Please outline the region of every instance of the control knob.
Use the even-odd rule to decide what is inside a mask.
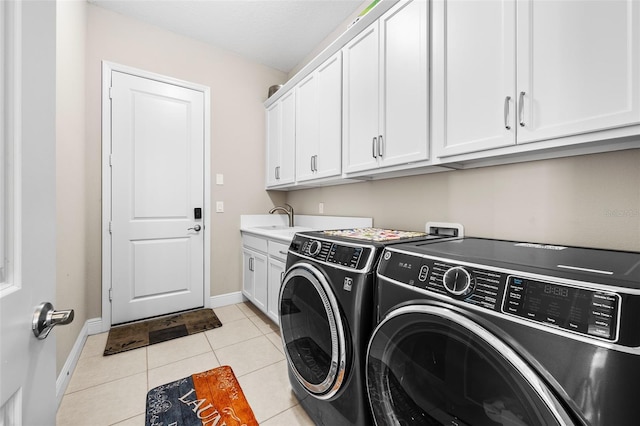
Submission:
[[[464,267],[452,267],[446,271],[443,277],[443,283],[446,291],[455,296],[465,296],[473,291],[473,279],[470,273]]]
[[[321,244],[319,241],[315,240],[311,242],[308,247],[308,251],[309,255],[314,256],[315,256],[320,252],[321,248]]]

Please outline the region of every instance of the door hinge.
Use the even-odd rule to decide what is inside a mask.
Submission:
[[[109,166],[111,167],[113,163],[113,154],[110,154],[109,157]]]
[[[111,235],[112,232],[112,222],[110,221],[108,225],[108,230]]]
[[[110,288],[109,291],[109,301],[110,301],[114,300],[112,298],[112,288]]]
[[[109,87],[109,99],[113,99],[113,87]]]

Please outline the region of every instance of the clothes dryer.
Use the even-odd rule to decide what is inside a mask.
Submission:
[[[287,259],[287,270],[283,280],[279,300],[279,315],[282,337],[292,389],[302,405],[316,424],[333,426],[346,425],[368,425],[372,423],[365,391],[364,356],[374,322],[374,279],[379,256],[384,247],[403,242],[436,240],[444,237],[422,233],[370,228],[297,233],[291,244]]]

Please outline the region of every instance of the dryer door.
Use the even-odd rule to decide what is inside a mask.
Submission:
[[[367,357],[367,389],[374,418],[378,425],[440,425],[507,426],[568,425],[574,424],[555,396],[528,364],[496,336],[466,317],[443,307],[427,305],[416,305],[396,309],[379,324],[370,340]]]
[[[346,343],[344,327],[337,301],[325,277],[319,269],[309,263],[296,263],[286,272],[280,292],[279,303],[279,314],[283,344],[290,369],[304,388],[311,394],[320,399],[330,399],[339,390],[345,376],[346,354]]]

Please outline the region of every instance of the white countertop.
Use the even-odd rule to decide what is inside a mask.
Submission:
[[[298,215],[294,216],[295,227],[288,227],[288,215],[280,214],[268,214],[266,215],[241,215],[240,231],[244,233],[248,233],[263,237],[288,243],[292,240],[296,232],[319,230],[348,228],[359,227],[371,227],[373,222],[372,218],[356,217],[324,216]]]

